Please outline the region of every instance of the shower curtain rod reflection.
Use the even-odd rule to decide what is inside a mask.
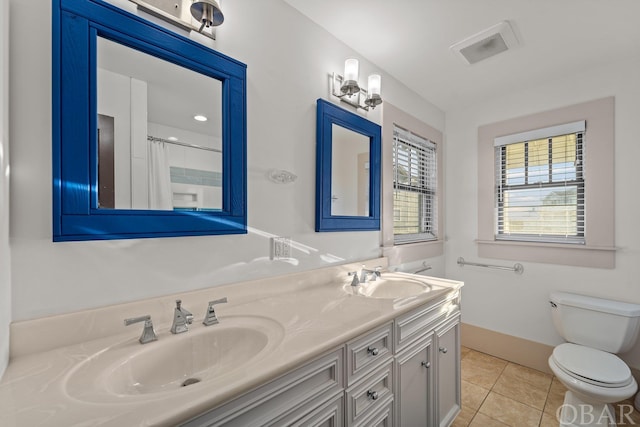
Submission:
[[[151,136],[146,136],[148,141],[162,142],[181,146],[209,151],[215,152],[222,153],[222,150],[214,148],[206,147],[198,145],[186,143],[178,141],[172,141],[167,139]]]

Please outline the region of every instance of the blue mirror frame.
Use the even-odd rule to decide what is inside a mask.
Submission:
[[[381,127],[363,117],[343,109],[322,99],[317,99],[317,108],[316,134],[317,142],[316,169],[316,221],[315,228],[316,232],[335,231],[361,231],[380,230],[381,152]],[[331,214],[331,204],[332,150],[333,146],[332,135],[332,128],[334,124],[368,137],[370,141],[369,198],[369,216],[340,216]]]
[[[97,240],[246,233],[246,65],[191,40],[100,0],[53,0],[52,86],[53,90],[53,241]],[[171,211],[115,209],[97,209],[97,122],[96,47],[98,35],[219,80],[222,87],[222,148],[223,152],[222,209],[213,211]]]

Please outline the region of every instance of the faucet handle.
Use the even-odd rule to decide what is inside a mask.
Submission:
[[[144,321],[144,326],[142,334],[139,339],[140,344],[145,344],[149,342],[156,341],[157,337],[152,323],[150,315],[146,315],[138,317],[125,319],[124,322],[125,326]]]
[[[206,327],[212,325],[219,323],[215,311],[215,305],[228,302],[227,297],[224,297],[219,299],[208,302],[208,306],[203,323]]]
[[[360,283],[358,276],[358,272],[356,271],[352,272],[348,272],[348,276],[353,276],[352,283],[351,281],[351,286],[358,286]]]
[[[193,320],[193,314],[189,311],[181,306],[181,300],[177,298],[176,303],[176,307],[183,315],[187,324],[192,324]]]

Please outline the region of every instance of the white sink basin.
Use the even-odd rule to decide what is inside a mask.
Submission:
[[[280,324],[270,319],[256,316],[224,316],[218,324],[207,327],[195,324],[190,331],[177,335],[161,335],[157,341],[142,345],[135,339],[109,347],[82,362],[67,376],[66,389],[68,394],[81,400],[103,401],[105,395],[120,396],[151,395],[159,393],[172,393],[197,386],[199,382],[221,381],[252,364],[260,362],[260,356],[276,347],[284,338],[284,330]]]
[[[442,289],[442,287],[431,284],[423,280],[416,279],[395,273],[382,273],[382,276],[374,281],[369,281],[361,284],[355,287],[348,284],[344,286],[344,290],[350,294],[372,298],[387,299],[395,299],[411,297],[430,292],[434,289]]]

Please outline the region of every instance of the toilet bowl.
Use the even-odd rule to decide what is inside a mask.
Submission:
[[[632,397],[637,390],[638,386],[628,366],[619,358],[613,354],[580,345],[565,343],[556,347],[549,359],[549,365],[555,376],[570,390],[577,394],[579,398],[586,403],[596,404],[603,403],[615,403]]]
[[[640,328],[640,305],[562,292],[553,292],[551,296],[552,318],[558,332],[568,342],[556,346],[548,361],[549,366],[556,377],[567,389],[564,402],[559,411],[560,427],[581,427],[592,426],[615,427],[615,412],[612,404],[632,397],[638,389],[638,385],[626,363],[614,354],[629,350],[635,342]]]

